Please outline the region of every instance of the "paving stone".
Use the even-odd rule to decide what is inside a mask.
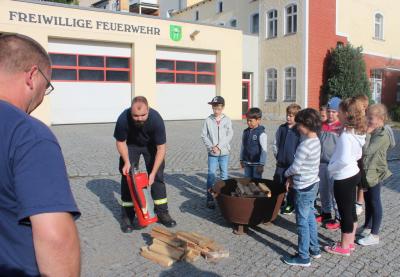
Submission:
[[[373,247],[358,247],[351,257],[339,257],[323,252],[321,259],[313,260],[311,268],[299,268],[286,265],[280,260],[282,256],[295,253],[297,249],[297,236],[294,216],[279,216],[274,224],[252,228],[248,235],[238,236],[232,234],[231,225],[225,221],[218,210],[209,210],[205,208],[206,155],[200,137],[201,121],[187,121],[183,122],[167,122],[168,150],[165,177],[171,214],[177,221],[179,225],[172,230],[181,230],[194,231],[212,237],[230,251],[230,257],[216,264],[210,263],[202,259],[192,264],[181,262],[169,268],[164,268],[143,258],[139,254],[140,247],[146,244],[151,227],[124,234],[120,231],[120,207],[117,200],[120,194],[120,178],[117,168],[118,158],[112,136],[114,125],[108,124],[56,126],[52,128],[58,137],[64,153],[73,193],[82,212],[82,216],[77,222],[81,240],[82,256],[82,276],[212,276],[356,276],[400,276],[400,233],[398,229],[400,222],[400,203],[399,199],[400,185],[400,144],[389,152],[390,168],[395,175],[385,185],[382,190],[384,213],[380,244]],[[234,126],[235,134],[232,145],[232,153],[230,163],[230,176],[243,176],[239,168],[238,156],[241,130],[246,126],[243,121],[235,121]],[[319,239],[322,246],[338,240],[341,232],[332,232],[319,227]],[[272,176],[274,164],[273,157],[270,151],[264,176],[268,178]],[[266,124],[270,150],[273,136],[278,123]],[[364,214],[359,217],[359,224],[364,223]],[[396,137],[400,138],[400,133],[395,131]]]

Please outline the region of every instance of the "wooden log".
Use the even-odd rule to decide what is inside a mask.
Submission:
[[[185,252],[183,249],[173,247],[163,242],[156,239],[154,241],[153,239],[153,244],[149,246],[149,250],[156,253],[167,256],[175,260],[179,260],[184,256]]]
[[[241,183],[237,182],[236,186],[237,184],[236,193],[240,196],[245,195],[245,189],[243,185]]]
[[[248,185],[244,185],[238,182],[237,185],[240,191],[244,193],[241,194],[244,196],[250,196],[254,194],[252,192]]]
[[[151,237],[152,235],[153,239],[157,239],[173,247],[182,247],[183,244],[182,241],[175,237],[171,238],[171,237],[164,234],[162,234],[158,232],[151,231]]]
[[[262,183],[258,183],[258,185],[262,191],[266,194],[268,198],[272,197],[272,193],[270,189],[268,188],[266,184]]]
[[[226,250],[221,250],[223,251],[209,252],[204,253],[204,257],[207,259],[218,259],[225,258],[229,257],[229,252]]]
[[[208,245],[207,246],[208,249],[213,252],[223,250],[223,247],[219,245],[215,242],[212,243]]]
[[[248,186],[251,191],[253,195],[258,195],[262,192],[260,188],[256,185],[257,184],[253,182],[249,182]]]
[[[200,258],[200,253],[192,249],[191,249],[187,251],[185,255],[184,260],[191,263],[195,262],[196,260]]]
[[[189,233],[194,237],[200,240],[199,242],[199,246],[202,247],[208,247],[208,245],[210,245],[214,243],[215,242],[211,239],[204,236],[198,234],[194,232]]]
[[[171,232],[165,228],[160,226],[155,226],[152,230],[152,231],[160,233],[166,235],[166,236],[175,237],[175,233]]]
[[[153,252],[148,249],[148,247],[142,247],[141,250],[140,254],[145,258],[157,263],[165,267],[170,267],[174,262],[174,260],[172,258]]]
[[[185,239],[194,243],[195,244],[200,245],[201,239],[197,238],[191,234],[187,232],[179,231],[177,233],[176,231],[177,238],[180,239]]]

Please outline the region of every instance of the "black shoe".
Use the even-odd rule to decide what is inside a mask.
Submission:
[[[121,231],[124,233],[132,233],[134,229],[135,229],[133,225],[129,225],[123,224],[121,226]]]
[[[207,201],[206,205],[208,209],[215,209],[215,202],[212,200],[207,200]]]
[[[135,229],[134,224],[135,214],[133,210],[133,207],[121,207],[121,225],[120,223],[121,231],[124,233],[130,233]]]
[[[281,214],[286,215],[290,215],[294,212],[295,208],[294,207],[290,205],[287,205],[282,209]]]
[[[168,212],[167,213],[163,213],[157,214],[158,218],[158,222],[164,225],[164,226],[169,228],[174,227],[177,225],[176,221],[172,219]]]

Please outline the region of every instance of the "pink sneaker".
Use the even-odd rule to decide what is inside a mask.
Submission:
[[[342,248],[340,244],[341,243],[338,243],[332,246],[325,246],[324,249],[327,252],[333,254],[344,256],[350,256],[350,248],[346,249]]]
[[[339,224],[341,223],[335,220],[332,221],[327,223],[326,222],[325,227],[329,230],[337,230],[339,229],[341,225]]]
[[[356,249],[356,247],[354,243],[350,244],[349,243],[349,247],[350,251],[355,251]],[[340,244],[342,243],[338,242],[339,245],[342,245]]]

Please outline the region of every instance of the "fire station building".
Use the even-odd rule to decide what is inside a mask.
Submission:
[[[63,124],[115,122],[122,110],[130,106],[131,99],[136,95],[142,95],[148,98],[151,106],[158,110],[165,120],[204,119],[211,113],[208,103],[214,95],[222,95],[227,103],[225,113],[233,119],[240,119],[242,115],[241,87],[242,77],[242,31],[203,24],[188,23],[141,15],[95,9],[36,2],[6,0],[2,2],[0,13],[0,34],[17,33],[26,35],[41,43],[50,54],[52,61],[52,80],[55,90],[45,100],[34,115],[48,124]]]

